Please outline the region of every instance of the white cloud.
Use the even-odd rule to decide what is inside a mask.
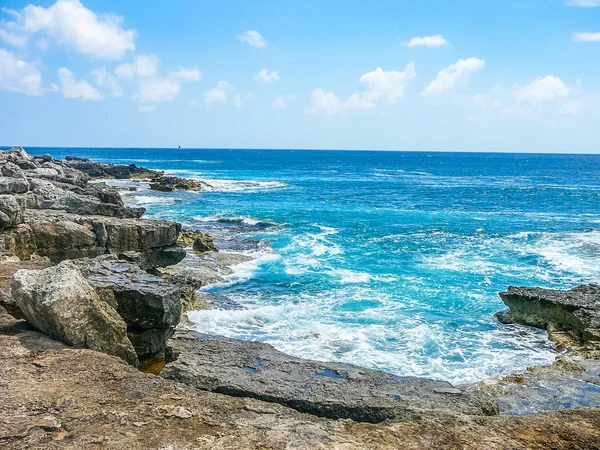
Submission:
[[[141,105],[137,108],[138,112],[145,113],[152,113],[156,111],[157,107],[154,105]]]
[[[84,100],[100,100],[104,97],[97,90],[86,81],[77,81],[72,71],[65,68],[60,68],[57,73],[57,75],[60,81],[63,95],[66,98]]]
[[[179,67],[178,70],[170,73],[170,76],[176,79],[187,81],[199,81],[201,78],[201,73],[197,67],[189,69],[184,67]]]
[[[28,42],[29,37],[37,33],[43,33],[51,37],[61,44],[83,54],[103,59],[116,60],[123,58],[127,52],[135,50],[134,37],[135,31],[122,29],[123,18],[112,14],[97,14],[83,6],[79,0],[59,0],[48,8],[31,5],[26,6],[22,11],[9,11],[15,17],[15,21],[6,23],[2,27],[0,38],[13,45],[24,46]]]
[[[154,77],[147,79],[139,80],[137,92],[133,95],[135,99],[142,103],[171,101],[180,93],[181,87],[177,81],[169,78]]]
[[[262,35],[258,31],[254,30],[249,30],[237,36],[240,41],[248,44],[253,47],[262,48],[266,47],[266,43]]]
[[[115,97],[123,97],[123,90],[112,76],[108,72],[105,68],[100,68],[90,72],[94,79],[94,83],[100,88],[102,88],[108,92],[108,95]]]
[[[517,89],[513,92],[514,99],[517,104],[525,104],[538,105],[545,102],[567,97],[572,90],[564,84],[560,78],[553,76],[547,76],[542,78],[539,78],[528,85]]]
[[[591,33],[589,32],[581,32],[579,33],[575,33],[573,36],[573,41],[580,42],[600,42],[600,32]]]
[[[255,80],[263,83],[267,83],[271,82],[278,81],[280,80],[280,76],[278,72],[276,71],[272,71],[270,72],[266,69],[262,69],[254,78]]]
[[[297,99],[295,97],[291,95],[286,95],[288,96],[280,96],[276,98],[273,102],[273,106],[277,108],[286,108],[290,102],[291,102]]]
[[[226,103],[228,99],[228,94],[233,92],[235,89],[231,84],[226,81],[222,80],[217,83],[216,87],[212,89],[205,93],[205,102],[208,106],[213,103]]]
[[[600,7],[600,0],[568,0],[566,3],[567,6],[582,7]]]
[[[155,54],[150,54],[146,55],[140,55],[136,56],[133,63],[126,63],[119,66],[115,69],[115,73],[120,77],[126,79],[132,79],[136,77],[141,78],[149,78],[155,76],[158,70],[158,66],[160,65],[160,60]]]
[[[585,105],[585,100],[581,99],[568,102],[563,105],[560,110],[560,114],[565,115],[575,115],[579,114]]]
[[[351,95],[346,101],[342,101],[331,92],[327,92],[321,89],[317,89],[312,92],[312,101],[311,108],[307,111],[314,114],[333,115],[341,115],[348,111],[369,110],[381,105],[397,103],[404,95],[404,92],[408,84],[408,80],[415,78],[416,74],[414,67],[414,63],[410,62],[402,72],[396,71],[384,71],[381,67],[360,77],[361,89],[360,91]]]
[[[466,81],[472,73],[482,70],[485,65],[485,61],[477,58],[468,58],[470,59],[460,60],[456,63],[451,65],[447,68],[439,72],[437,78],[426,87],[422,94],[423,95],[429,95],[442,93],[449,90],[458,83]]]
[[[311,108],[307,111],[313,114],[317,114],[330,116],[343,114],[344,111],[343,104],[332,92],[327,92],[321,89],[314,89],[311,95]]]
[[[40,95],[44,92],[41,87],[41,76],[34,65],[18,59],[12,53],[0,48],[0,90],[6,90],[21,93],[28,95]]]
[[[408,80],[415,78],[416,74],[414,67],[414,63],[410,62],[402,72],[394,71],[384,71],[380,67],[373,71],[365,74],[359,79],[362,86],[362,90],[352,95],[347,101],[347,105],[350,109],[367,110],[374,108],[380,104],[395,103],[404,96],[404,92],[408,84]]]
[[[438,34],[438,35],[427,36],[421,37],[414,37],[408,42],[407,46],[411,47],[420,46],[433,47],[437,47],[444,46],[448,44],[448,42],[443,36]]]
[[[237,108],[241,108],[243,105],[243,104],[241,100],[241,95],[238,93],[236,93],[234,97],[234,101],[233,102],[235,107]]]

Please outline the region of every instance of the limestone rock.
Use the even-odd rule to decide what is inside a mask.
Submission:
[[[100,299],[94,289],[87,281],[76,266],[71,261],[64,261],[56,266],[40,270],[20,270],[14,274],[12,286],[12,295],[29,324],[53,338],[79,348],[87,348],[118,356],[133,365],[138,365],[137,357],[131,343],[127,337],[125,323],[114,309]]]
[[[0,195],[0,231],[13,227],[23,222],[23,208],[17,201],[14,196],[6,195]]]
[[[516,287],[510,286],[508,290],[499,294],[505,304],[509,307],[508,311],[497,313],[497,318],[504,323],[517,323],[546,329],[550,331],[566,331],[575,339],[584,343],[600,344],[600,285],[591,284],[579,286],[565,291],[538,288]]]
[[[358,421],[375,423],[390,419],[410,420],[430,412],[442,412],[484,416],[498,414],[498,407],[493,399],[480,391],[465,391],[457,389],[447,382],[415,377],[400,377],[382,372],[347,364],[312,361],[293,357],[278,351],[268,344],[204,335],[194,332],[177,332],[175,337],[168,341],[170,360],[161,373],[163,377],[185,383],[200,389],[236,396],[254,398],[265,401],[278,403],[307,413],[330,418],[348,418]]]

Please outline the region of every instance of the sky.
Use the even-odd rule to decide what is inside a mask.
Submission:
[[[0,0],[0,145],[75,147],[142,147],[348,149],[600,153],[600,0],[269,0],[194,0],[162,1],[72,0],[40,1]]]

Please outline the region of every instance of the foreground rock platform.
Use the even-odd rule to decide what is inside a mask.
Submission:
[[[507,450],[522,449],[591,450],[600,449],[600,409],[591,408],[525,416],[480,416],[454,415],[433,411],[415,420],[374,424],[315,417],[277,404],[201,391],[185,385],[142,373],[118,359],[95,351],[70,348],[28,328],[26,324],[9,316],[0,309],[0,448],[9,450],[24,449],[117,449],[278,449],[424,449]]]
[[[378,423],[389,419],[413,419],[429,411],[442,411],[474,415],[497,415],[497,406],[493,399],[485,394],[475,391],[468,392],[458,389],[446,382],[414,377],[399,377],[386,373],[347,364],[312,361],[293,357],[278,351],[268,344],[244,341],[180,331],[167,343],[175,361],[169,363],[161,373],[163,377],[188,384],[203,390],[279,403],[301,411],[329,418],[348,418],[358,421]]]

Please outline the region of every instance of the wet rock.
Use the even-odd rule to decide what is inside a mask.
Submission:
[[[163,176],[154,180],[150,184],[150,189],[153,190],[167,192],[172,192],[177,190],[200,191],[206,190],[211,187],[208,183],[202,181],[182,178],[173,176]]]
[[[101,301],[93,287],[87,281],[76,266],[71,261],[64,261],[56,266],[40,270],[21,270],[15,273],[12,284],[12,295],[29,324],[51,337],[76,347],[87,348],[118,356],[133,365],[137,365],[138,361],[134,349],[126,334],[126,325],[117,312],[107,304]]]
[[[23,222],[23,208],[17,201],[14,196],[8,195],[0,195],[0,231],[13,227]]]
[[[268,344],[208,336],[193,332],[178,332],[168,343],[170,360],[161,373],[163,377],[185,383],[200,389],[241,397],[250,397],[291,407],[300,411],[329,418],[348,418],[358,421],[375,423],[390,419],[411,420],[429,412],[444,412],[484,416],[497,414],[497,405],[488,395],[478,391],[467,392],[455,390],[453,386],[446,382],[414,377],[399,377],[386,373],[346,364],[313,361],[292,357],[276,350]]]
[[[503,301],[510,310],[497,313],[497,318],[504,323],[517,323],[545,329],[552,331],[565,331],[582,344],[600,345],[600,285],[591,284],[581,286],[565,291],[538,288],[516,287],[510,286],[508,290],[499,294]]]

